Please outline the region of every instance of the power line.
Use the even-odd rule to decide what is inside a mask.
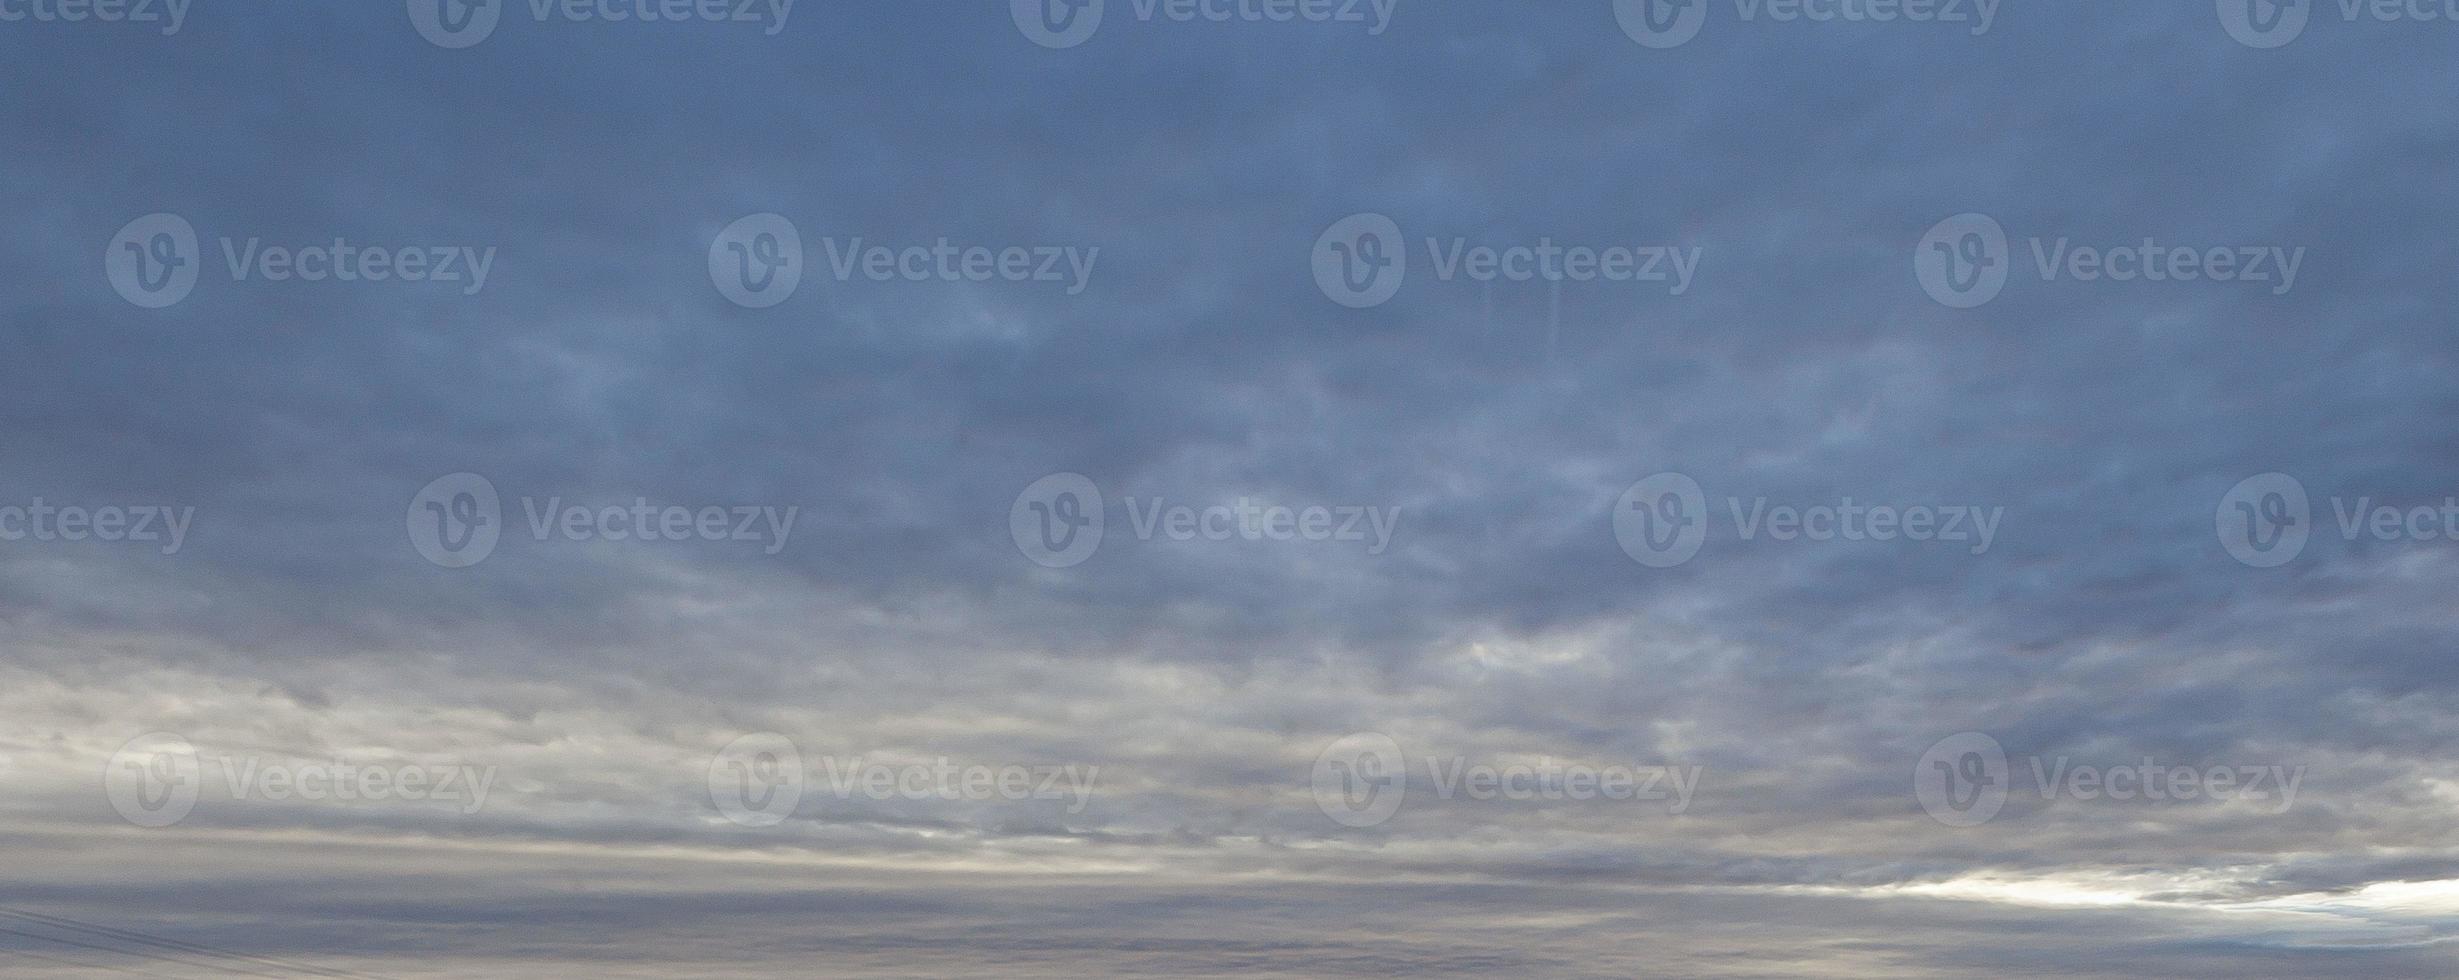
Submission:
[[[136,957],[185,966],[208,969],[216,969],[274,980],[286,980],[280,976],[213,964],[201,963],[135,950],[117,948],[0,927],[0,934],[9,934],[109,953]]]
[[[59,916],[4,907],[0,907],[0,914],[55,927],[197,955],[215,956],[268,967],[348,980],[390,980],[388,978],[297,963],[266,956],[235,952],[199,943],[154,936],[136,931],[94,924]]]
[[[166,980],[178,980],[167,975],[141,971],[105,964],[91,964],[65,958],[0,947],[0,953],[87,969],[102,970],[136,976],[162,978]]]

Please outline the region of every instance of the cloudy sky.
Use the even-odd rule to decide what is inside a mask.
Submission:
[[[2447,977],[2459,972],[2458,386],[2451,321],[2459,109],[2445,94],[2459,24],[2434,6],[1667,0],[1158,0],[884,2],[0,0],[0,894],[0,976],[672,977],[1226,975]]]

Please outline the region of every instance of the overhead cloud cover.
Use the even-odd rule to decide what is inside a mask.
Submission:
[[[1269,975],[2445,977],[2459,970],[2458,424],[2451,320],[2459,106],[2442,97],[2459,23],[2400,8],[2243,0],[2162,5],[1596,0],[1536,5],[1332,0],[297,4],[0,2],[0,685],[0,975],[512,977]]]

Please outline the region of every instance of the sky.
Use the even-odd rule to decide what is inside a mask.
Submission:
[[[925,976],[2446,977],[2459,973],[2459,650],[2459,389],[2451,330],[2459,109],[2444,93],[2459,17],[2436,1],[2091,5],[1885,0],[1013,0],[938,2],[0,0],[0,788],[0,976],[691,977]]]

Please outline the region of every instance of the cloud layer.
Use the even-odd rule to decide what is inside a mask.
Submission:
[[[2311,12],[2293,41],[2193,9],[1995,8],[1990,24],[1782,19],[1775,6],[1716,4],[1682,44],[1627,28],[1640,4],[1332,6],[1126,3],[1077,36],[991,4],[778,6],[711,23],[500,3],[492,31],[453,33],[419,3],[268,11],[201,3],[178,23],[0,22],[0,284],[0,844],[12,857],[0,905],[381,975],[1558,975],[2447,976],[2459,919],[2451,538],[2439,522],[2459,486],[2450,282],[2454,109],[2441,91],[2452,25]],[[488,774],[486,798],[336,796],[340,768]],[[459,473],[494,495],[492,547],[463,568],[430,559],[462,513]],[[165,964],[0,934],[29,976]],[[193,513],[181,540],[101,540],[99,511]],[[1685,794],[1579,795],[1569,772],[1698,779]],[[407,281],[399,254],[491,255],[485,280]],[[192,262],[193,290],[151,309],[116,272]],[[1632,276],[1547,280],[1567,250],[1633,258]],[[1099,545],[1057,558],[1056,537],[1087,503],[1101,515]],[[1407,268],[1374,303],[1341,284],[1398,252]],[[996,788],[1008,770],[1087,781],[1089,795]],[[161,213],[194,231],[185,253],[127,230]],[[151,828],[126,805],[184,787],[178,817]],[[2279,773],[2265,793],[2204,783],[2213,768]],[[1686,476],[1695,500],[1625,493],[1658,473]],[[1028,490],[1057,473],[1091,484],[1072,504]],[[1357,732],[1389,737],[1396,759],[1340,755]],[[790,260],[797,283],[772,303],[751,282]],[[1688,527],[1696,550],[1673,561],[1646,534]],[[2004,283],[1982,303],[1954,277],[1993,267]],[[1388,219],[1391,236],[1327,234],[1361,213]],[[1975,757],[1932,750],[1966,732],[2000,753]],[[2140,791],[2193,769],[2195,799]],[[727,752],[760,733],[797,755]],[[1913,534],[1916,510],[1968,531]]]

